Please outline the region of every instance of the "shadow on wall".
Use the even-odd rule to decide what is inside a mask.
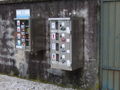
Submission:
[[[46,40],[45,38],[44,42],[47,42],[46,48],[41,48],[41,50],[38,50],[38,49],[34,52],[28,53],[30,52],[26,52],[26,56],[28,57],[26,57],[28,60],[28,72],[29,78],[36,79],[41,81],[50,82],[57,84],[62,84],[68,86],[75,87],[79,87],[83,82],[81,78],[82,78],[83,74],[83,68],[77,69],[79,70],[71,71],[67,71],[56,69],[54,69],[50,68],[50,59],[49,52],[50,48],[49,41],[50,33],[51,32],[47,31],[46,32],[47,33],[45,37],[49,39]],[[39,35],[43,36],[42,38],[43,40],[44,36],[43,34],[45,31],[46,29],[40,27],[47,25],[45,24],[47,23],[42,22],[40,23],[35,25],[35,27],[33,29],[34,32],[32,34],[36,32],[36,34],[35,35],[39,34]],[[41,43],[37,43],[37,45],[41,45]],[[37,19],[35,23],[34,24],[38,21],[37,20],[42,21],[38,19]],[[40,28],[39,30],[37,29]],[[43,30],[44,32],[42,32]],[[33,37],[35,38],[35,36]]]
[[[13,26],[14,28],[14,23],[11,22],[13,21],[5,20],[0,19],[0,69],[1,67],[0,72],[10,74],[10,73],[13,74],[18,75],[19,73],[16,67],[15,68],[15,64],[16,62],[14,57],[15,53],[15,45],[14,34],[14,30]]]
[[[44,77],[45,75],[45,71],[44,70],[46,66],[44,65],[46,65],[45,60],[46,56],[45,58],[45,52],[47,51],[43,50],[41,50],[34,53],[32,51],[31,53],[27,52],[26,53],[27,58],[29,58],[28,65],[29,65],[28,70],[28,72],[29,78],[36,79],[40,79],[40,77]]]

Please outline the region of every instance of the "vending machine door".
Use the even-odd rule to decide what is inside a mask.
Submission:
[[[32,42],[31,47],[32,51],[36,52],[39,51],[45,51],[46,49],[46,19],[39,17],[35,18],[31,18],[31,30],[32,28],[31,35],[31,39],[32,37],[31,44]]]

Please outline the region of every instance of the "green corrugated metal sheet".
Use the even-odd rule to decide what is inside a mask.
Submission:
[[[110,2],[106,1],[102,3],[101,18],[102,19],[101,22],[101,61],[102,59],[101,64],[101,69],[102,67],[101,72],[102,72],[101,75],[102,79],[101,82],[102,86],[102,90],[120,90],[120,2]]]

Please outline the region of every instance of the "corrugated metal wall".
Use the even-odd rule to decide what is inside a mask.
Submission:
[[[101,72],[102,70],[101,75],[102,77],[101,82],[102,86],[102,90],[120,90],[120,2],[113,2],[113,1],[111,2],[107,1],[106,3],[106,1],[102,3],[102,10],[101,14],[102,13],[101,17],[102,21],[101,24],[102,22],[101,31],[101,61],[102,59],[101,64]]]

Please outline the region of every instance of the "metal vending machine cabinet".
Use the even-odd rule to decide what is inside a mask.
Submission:
[[[49,27],[50,33],[50,52],[51,64],[51,68],[53,68],[58,69],[71,71],[79,68],[83,66],[83,33],[84,35],[83,30],[83,25],[84,27],[83,23],[83,21],[84,23],[83,18],[79,18],[76,17],[72,18],[49,18],[49,22],[50,28]]]
[[[30,34],[31,36],[30,32],[30,28],[31,30],[30,25],[30,10],[28,9],[18,9],[20,10],[16,10],[16,18],[14,18],[16,25],[16,48],[19,49],[30,50],[30,45],[31,47],[30,43],[31,44]]]

